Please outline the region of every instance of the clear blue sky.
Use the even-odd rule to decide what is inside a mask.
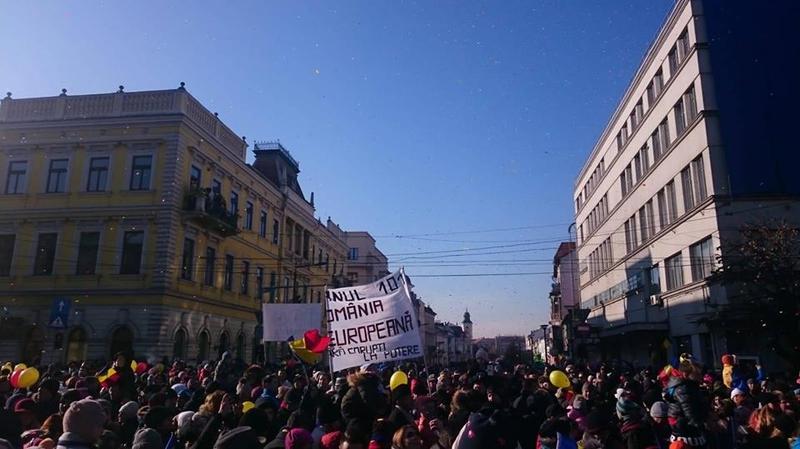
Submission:
[[[567,227],[573,221],[571,196],[575,178],[673,1],[458,1],[236,2],[160,2],[22,1],[0,0],[0,89],[21,97],[57,95],[62,87],[75,94],[115,91],[123,83],[128,91],[173,88],[184,80],[190,92],[239,134],[252,139],[279,139],[301,163],[301,183],[306,193],[315,192],[319,217],[330,216],[346,229],[371,231],[394,266],[404,263],[420,295],[433,306],[442,320],[459,321],[465,308],[469,307],[477,336],[526,333],[546,321],[552,257],[558,240],[568,240]],[[524,276],[424,278],[420,275],[506,273],[538,273]],[[454,253],[426,254],[403,260],[401,254],[450,250]],[[515,230],[465,233],[510,228]]]

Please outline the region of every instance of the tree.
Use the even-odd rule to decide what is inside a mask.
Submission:
[[[735,328],[755,337],[764,339],[762,348],[773,351],[796,369],[800,364],[800,284],[800,230],[783,221],[772,224],[753,224],[743,226],[740,230],[740,238],[734,241],[723,241],[717,258],[718,264],[711,278],[727,288],[729,303],[721,307],[706,321],[728,329]]]

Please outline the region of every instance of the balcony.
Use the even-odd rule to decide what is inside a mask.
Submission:
[[[202,227],[223,237],[229,237],[239,233],[238,222],[238,214],[234,214],[229,211],[226,205],[224,198],[218,194],[212,194],[209,188],[204,189],[196,189],[185,192],[184,196],[183,205],[184,217],[188,220],[194,222]]]

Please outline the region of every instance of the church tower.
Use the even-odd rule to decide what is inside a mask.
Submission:
[[[463,328],[468,344],[471,344],[473,337],[473,333],[472,324],[473,324],[470,318],[470,314],[467,309],[464,314],[464,317],[462,322]]]

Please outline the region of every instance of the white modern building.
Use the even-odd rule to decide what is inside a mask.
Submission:
[[[797,83],[788,81],[797,74],[797,37],[779,38],[779,30],[798,18],[797,8],[781,0],[768,8],[740,0],[726,1],[678,0],[649,49],[578,176],[573,193],[577,227],[581,308],[589,310],[588,320],[600,337],[599,347],[591,354],[596,358],[618,358],[636,363],[658,364],[686,351],[705,363],[715,363],[724,351],[752,351],[745,338],[706,324],[701,318],[729,301],[730,291],[708,282],[722,242],[735,235],[742,224],[757,222],[772,216],[797,221],[800,187],[797,174],[798,158],[789,117],[796,116]]]

